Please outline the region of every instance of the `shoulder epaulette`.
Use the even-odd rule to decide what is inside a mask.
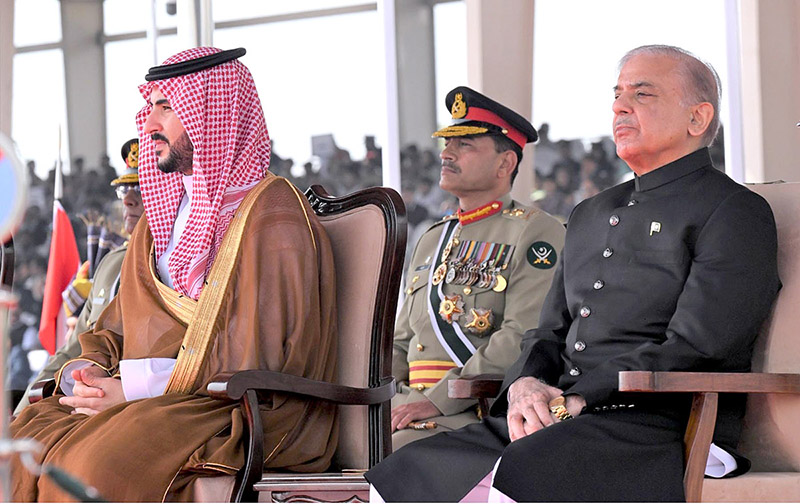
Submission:
[[[533,215],[539,211],[537,208],[533,207],[519,206],[514,206],[516,207],[504,209],[502,212],[503,217],[516,220],[527,220]]]

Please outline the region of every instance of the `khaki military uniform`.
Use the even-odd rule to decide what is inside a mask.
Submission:
[[[394,450],[417,439],[477,422],[476,401],[449,399],[447,381],[465,375],[488,373],[503,374],[519,356],[523,331],[537,327],[542,304],[549,289],[564,242],[565,229],[562,224],[545,212],[521,205],[506,194],[492,206],[484,207],[483,215],[471,221],[463,219],[471,213],[463,214],[457,241],[449,252],[448,261],[458,261],[467,266],[481,263],[492,257],[501,258],[493,264],[499,273],[478,280],[470,284],[470,276],[450,274],[450,280],[434,285],[433,277],[440,266],[448,238],[446,230],[455,228],[457,216],[451,216],[431,226],[419,240],[406,275],[405,299],[396,325],[393,354],[393,373],[398,383],[398,392],[392,402],[392,407],[428,398],[444,415],[430,419],[438,424],[438,428],[421,431],[403,429],[392,434]],[[454,350],[444,348],[447,341],[433,325],[440,327],[458,329],[475,350],[465,359],[463,353],[453,358]],[[440,286],[442,291],[436,298],[436,291]]]
[[[102,312],[117,292],[121,267],[128,246],[124,246],[108,253],[102,259],[94,276],[91,290],[81,311],[75,328],[63,346],[50,358],[45,366],[29,386],[15,410],[13,415],[18,415],[25,407],[29,405],[28,396],[32,385],[40,381],[53,378],[56,372],[68,361],[78,357],[81,353],[81,347],[77,336],[93,327]]]

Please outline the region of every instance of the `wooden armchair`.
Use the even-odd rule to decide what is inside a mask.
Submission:
[[[212,397],[228,400],[239,400],[248,426],[249,448],[245,466],[233,483],[232,478],[201,478],[195,490],[195,498],[215,500],[226,497],[218,490],[233,487],[231,500],[288,501],[368,501],[369,489],[363,473],[391,452],[390,423],[390,400],[396,390],[391,371],[392,338],[406,243],[405,206],[396,191],[385,188],[371,188],[340,198],[331,197],[321,186],[313,186],[305,193],[331,240],[336,268],[339,339],[338,383],[325,383],[264,371],[252,370],[217,376],[208,390]],[[339,403],[340,427],[339,445],[334,457],[335,470],[326,474],[263,473],[263,447],[257,401],[258,390],[278,390]],[[217,487],[217,491],[208,491],[208,485]]]
[[[764,197],[770,204],[776,219],[778,234],[778,268],[783,287],[756,342],[751,373],[694,373],[629,371],[620,373],[620,390],[632,392],[691,392],[694,396],[691,416],[685,437],[686,472],[684,480],[687,502],[800,502],[800,437],[797,433],[800,422],[800,341],[797,336],[800,325],[800,221],[800,183],[753,184],[750,188]],[[750,472],[734,478],[722,479],[704,478],[705,463],[714,431],[718,393],[741,392],[749,394],[739,449],[753,464]]]
[[[797,434],[800,423],[800,341],[796,335],[800,323],[800,221],[800,183],[752,184],[751,189],[760,194],[770,203],[776,220],[778,235],[778,268],[783,287],[756,342],[751,373],[709,373],[626,371],[620,372],[619,389],[626,392],[686,392],[695,395],[685,437],[685,463],[684,486],[687,502],[800,502],[800,438]],[[704,478],[704,471],[713,435],[717,411],[718,394],[727,392],[749,393],[739,450],[753,462],[750,472],[733,478],[716,479]],[[496,397],[500,390],[502,375],[463,377],[449,382],[449,396],[456,398],[483,398],[480,407],[486,407],[488,398]]]

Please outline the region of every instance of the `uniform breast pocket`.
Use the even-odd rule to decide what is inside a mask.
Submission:
[[[651,265],[656,264],[673,265],[686,263],[688,260],[688,253],[685,248],[667,250],[634,250],[631,262]]]
[[[426,275],[425,280],[421,279],[405,290],[406,298],[405,302],[407,305],[410,325],[414,326],[424,317],[428,317],[427,300],[427,292]]]
[[[623,276],[626,282],[646,283],[650,285],[657,285],[663,290],[672,287],[678,292],[685,281],[690,262],[689,252],[685,248],[633,250]]]

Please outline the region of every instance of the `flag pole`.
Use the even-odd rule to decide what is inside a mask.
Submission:
[[[62,153],[62,129],[59,123],[58,132],[58,156],[56,166],[55,182],[54,191],[54,200],[61,200],[63,196],[63,192]]]

